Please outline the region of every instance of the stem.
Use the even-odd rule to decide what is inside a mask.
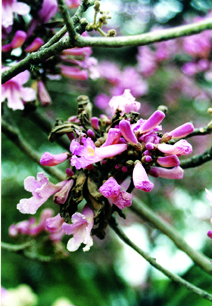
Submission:
[[[52,167],[46,167],[41,165],[40,162],[41,155],[33,148],[28,144],[22,136],[18,128],[15,128],[10,125],[4,120],[2,118],[2,131],[19,149],[27,155],[41,167],[49,174],[54,177],[61,181],[65,179],[65,175],[60,170],[51,168]]]
[[[56,55],[60,53],[65,49],[75,47],[73,46],[82,47],[88,46],[95,47],[106,47],[110,48],[121,47],[138,46],[147,45],[151,43],[172,39],[183,36],[196,34],[208,29],[212,29],[212,19],[206,19],[206,20],[188,25],[181,26],[169,29],[161,30],[144,34],[138,35],[118,37],[87,37],[79,36],[76,38],[75,45],[71,44],[68,38],[64,38],[53,45],[49,47],[36,52],[32,53],[24,59],[17,64],[6,71],[2,73],[2,83],[4,83],[19,73],[27,69],[29,69],[31,64],[38,64],[45,61],[51,56]]]
[[[123,241],[133,249],[146,260],[153,266],[173,281],[183,286],[190,291],[203,298],[207,300],[212,301],[212,295],[205,291],[193,285],[187,281],[186,281],[177,275],[174,274],[156,262],[156,259],[153,258],[141,249],[130,240],[125,234],[115,223],[111,221],[110,224],[111,227],[116,233],[122,241]]]
[[[212,266],[210,262],[210,261],[211,260],[201,253],[195,250],[187,244],[185,240],[177,233],[175,229],[164,220],[154,213],[151,209],[147,208],[144,204],[135,197],[134,196],[133,204],[130,208],[136,215],[140,217],[145,219],[150,222],[158,229],[172,240],[178,248],[188,255],[193,261],[195,263],[199,266],[206,272],[210,274],[212,274]]]
[[[69,12],[64,0],[57,0],[59,8],[60,11],[62,15],[68,31],[69,35],[70,43],[74,43],[77,34],[75,30],[73,21],[70,16]]]
[[[22,251],[31,246],[32,246],[33,242],[34,241],[30,241],[23,244],[17,245],[15,245],[3,242],[1,242],[1,246],[3,250],[4,249],[12,252],[18,252]]]
[[[210,148],[201,154],[197,155],[194,156],[186,160],[180,162],[180,166],[184,169],[196,167],[201,165],[207,162],[212,160],[212,147]]]
[[[81,47],[87,46],[94,47],[105,47],[112,48],[121,47],[138,46],[147,45],[153,43],[177,38],[182,36],[186,36],[196,34],[208,29],[212,29],[212,22],[211,18],[206,19],[206,20],[188,25],[185,25],[168,29],[160,30],[143,34],[138,35],[104,38],[106,37],[85,37],[81,36],[77,38],[76,46]]]

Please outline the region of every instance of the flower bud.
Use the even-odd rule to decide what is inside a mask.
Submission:
[[[40,163],[42,164],[40,165],[47,166],[54,166],[62,163],[67,159],[69,158],[69,154],[68,153],[64,153],[53,155],[51,153],[47,152],[45,152],[41,158]]]

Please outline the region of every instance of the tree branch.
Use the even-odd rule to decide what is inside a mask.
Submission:
[[[206,20],[188,25],[185,25],[168,29],[160,30],[143,34],[137,35],[117,37],[87,37],[79,36],[76,42],[76,46],[81,47],[89,46],[92,47],[102,47],[113,48],[120,47],[139,46],[146,45],[157,42],[173,39],[183,36],[193,35],[201,32],[208,29],[212,29],[212,22],[211,18],[206,19]]]
[[[180,236],[172,226],[167,223],[157,215],[154,212],[141,202],[139,202],[137,198],[133,196],[133,204],[130,208],[136,215],[142,218],[143,218],[151,223],[158,229],[172,240],[178,248],[188,255],[193,261],[193,262],[199,266],[206,272],[210,274],[212,274],[212,266],[210,262],[210,261],[211,260],[201,253],[195,250],[187,244],[185,240]]]
[[[211,147],[203,153],[198,155],[196,155],[186,160],[180,162],[180,166],[184,169],[196,167],[201,165],[207,162],[212,160],[212,147]]]
[[[183,36],[196,34],[208,29],[212,29],[212,19],[206,19],[206,20],[188,25],[181,26],[169,29],[161,30],[144,34],[138,35],[118,37],[84,37],[79,35],[76,39],[75,44],[76,45],[72,45],[67,37],[65,37],[49,47],[36,52],[32,53],[25,58],[17,64],[6,71],[2,73],[2,83],[4,83],[19,73],[25,70],[30,68],[30,65],[34,64],[38,64],[45,61],[49,58],[54,55],[60,54],[64,49],[75,47],[75,46],[80,47],[90,46],[91,47],[103,47],[112,48],[121,47],[138,46],[147,45],[156,42],[172,39]]]
[[[2,118],[2,132],[23,152],[27,155],[41,167],[49,174],[54,177],[61,181],[65,179],[65,175],[60,170],[49,167],[42,166],[40,163],[40,158],[41,158],[40,154],[29,145],[22,136],[18,128],[15,128],[10,125],[4,120]]]
[[[74,25],[72,18],[71,18],[67,7],[64,0],[57,0],[60,12],[62,14],[67,30],[68,30],[70,42],[71,44],[75,42],[76,36],[77,34],[75,30]]]
[[[27,248],[31,247],[33,243],[33,241],[30,241],[23,244],[17,245],[15,245],[3,242],[1,242],[1,248],[12,252],[19,252],[25,250]]]
[[[153,258],[141,249],[129,239],[121,229],[116,225],[114,221],[112,222],[111,220],[110,225],[111,227],[116,233],[122,241],[123,241],[133,249],[159,271],[160,271],[169,278],[173,281],[183,286],[190,291],[203,298],[207,300],[212,301],[212,295],[205,291],[193,285],[187,281],[186,281],[177,275],[174,274],[156,262],[156,259]]]

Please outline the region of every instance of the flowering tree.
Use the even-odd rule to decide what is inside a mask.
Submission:
[[[18,213],[17,219],[10,220],[9,237],[17,242],[1,243],[5,251],[18,252],[30,259],[46,262],[65,259],[78,250],[83,258],[95,247],[99,255],[110,234],[108,228],[112,229],[118,237],[133,249],[151,265],[173,281],[205,300],[212,301],[212,297],[207,288],[181,277],[159,263],[150,250],[146,251],[139,247],[127,236],[122,228],[137,223],[147,227],[147,238],[154,248],[157,238],[163,234],[173,241],[175,246],[189,257],[194,267],[199,266],[196,277],[212,273],[212,267],[210,262],[211,252],[202,248],[202,252],[185,240],[177,225],[185,227],[180,221],[183,215],[176,215],[180,193],[183,189],[197,197],[202,191],[207,197],[209,207],[211,200],[211,175],[210,162],[212,158],[211,136],[212,126],[210,105],[212,97],[210,86],[212,81],[212,30],[211,12],[207,9],[201,17],[188,16],[178,26],[162,27],[155,23],[151,28],[149,22],[143,23],[145,34],[123,35],[122,25],[110,26],[111,15],[108,9],[104,9],[100,1],[49,0],[20,2],[4,0],[2,6],[2,131],[13,144],[10,152],[17,146],[22,152],[22,159],[26,154],[26,177],[24,181],[24,189],[32,194],[18,200],[18,204],[10,198],[12,210],[16,210],[15,203],[19,213],[30,215],[23,221]],[[206,241],[208,227],[208,237],[212,237],[209,221],[212,213],[196,213],[194,207],[192,217],[200,223],[201,240]],[[125,64],[117,62],[110,57],[113,52],[122,54],[127,46],[128,54],[123,60]],[[135,30],[137,14],[147,8],[151,13],[151,8],[134,2]],[[5,161],[19,156],[15,153],[8,153],[8,141],[2,154]],[[7,167],[13,167],[11,163],[7,162]],[[153,228],[158,230],[154,237]],[[166,207],[168,202],[172,210]],[[38,213],[40,217],[31,217]],[[4,179],[7,185],[7,174]],[[3,185],[6,191],[9,186]]]

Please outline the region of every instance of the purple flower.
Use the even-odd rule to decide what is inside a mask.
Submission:
[[[140,127],[138,131],[141,133],[145,133],[150,131],[157,127],[161,122],[164,119],[165,115],[162,111],[158,110],[157,110],[146,120],[143,123]]]
[[[33,52],[38,50],[44,43],[44,42],[40,37],[36,37],[32,43],[26,48],[25,49],[24,51],[27,52]]]
[[[18,2],[15,0],[2,0],[2,26],[6,28],[12,25],[13,23],[13,19],[14,13],[17,13],[19,15],[25,15],[29,13],[30,9],[30,7],[26,4],[22,2]]]
[[[137,162],[134,167],[133,174],[133,180],[134,186],[138,189],[140,189],[146,192],[150,192],[154,186],[154,185],[149,179],[147,175],[146,171],[140,162]]]
[[[192,148],[191,144],[189,144],[186,140],[182,139],[182,140],[177,141],[174,145],[163,143],[157,145],[157,148],[162,152],[166,154],[173,154],[178,156],[190,154],[192,152]]]
[[[179,166],[180,164],[180,162],[177,156],[175,155],[167,155],[169,156],[159,157],[158,156],[157,162],[160,166],[165,167],[172,167]]]
[[[194,128],[193,124],[188,122],[189,123],[186,123],[176,128],[170,132],[168,134],[172,136],[173,139],[178,138],[182,138],[186,136],[192,132],[193,132]]]
[[[66,5],[70,8],[76,8],[81,4],[81,0],[65,0]]]
[[[121,187],[113,177],[110,177],[99,189],[99,190],[104,197],[109,198],[116,198],[119,194],[121,190]]]
[[[89,165],[100,161],[105,158],[112,157],[116,155],[121,153],[127,149],[127,144],[115,144],[113,145],[96,148],[94,142],[89,138],[85,139],[84,137],[82,140],[83,145],[80,145],[79,142],[74,139],[72,141],[70,147],[70,151],[74,154],[71,158],[71,165],[76,167],[76,169],[84,168]],[[81,157],[76,157],[79,156]]]
[[[60,205],[65,203],[68,197],[70,191],[73,186],[74,182],[74,180],[72,179],[70,180],[68,180],[66,184],[65,183],[65,187],[64,185],[61,190],[56,193],[55,192],[54,199],[54,203]]]
[[[36,99],[36,95],[34,90],[31,88],[27,87],[23,87],[23,83],[24,85],[28,80],[30,76],[30,74],[28,70],[24,70],[26,71],[22,72],[11,79],[2,85],[2,96],[1,100],[2,102],[6,99],[7,99],[8,107],[13,109],[14,110],[20,109],[23,110],[24,108],[24,101],[32,101]],[[7,68],[4,68],[3,71],[7,70]]]
[[[131,205],[132,203],[132,195],[129,193],[125,191],[121,191],[121,187],[113,177],[110,177],[99,189],[100,193],[105,197],[108,199],[119,208],[122,209]]]
[[[133,195],[125,191],[120,191],[120,192],[117,197],[112,199],[113,204],[115,204],[118,208],[122,209],[124,208],[132,205],[132,201]]]
[[[94,222],[94,214],[93,212],[88,205],[85,205],[85,206],[82,211],[82,213],[78,213],[73,214],[71,219],[72,223],[72,224],[63,223],[62,228],[67,235],[73,235],[73,237],[68,241],[67,248],[70,252],[76,251],[82,243],[85,244],[83,251],[89,251],[91,246],[93,245],[93,240],[91,236],[91,232]]]
[[[177,166],[171,169],[168,169],[160,167],[151,167],[149,174],[153,176],[154,177],[159,177],[169,179],[182,179],[183,177],[184,170],[179,166]]]
[[[66,180],[59,183],[55,185],[50,182],[49,181],[48,177],[42,172],[41,172],[37,174],[37,180],[33,177],[31,176],[27,177],[24,181],[24,187],[27,191],[32,192],[32,197],[28,199],[21,199],[19,204],[17,205],[17,209],[22,213],[35,214],[37,210],[42,204],[46,202],[49,197],[57,192],[65,185],[67,181]]]
[[[108,132],[107,138],[105,142],[101,147],[109,146],[110,145],[117,144],[119,141],[121,136],[121,132],[120,129],[116,128],[110,128]]]
[[[80,80],[87,80],[88,78],[88,74],[86,70],[81,70],[77,67],[73,67],[64,65],[59,65],[59,66],[61,69],[61,73],[62,75],[71,79]]]
[[[131,123],[127,120],[121,120],[119,124],[119,127],[122,134],[125,139],[128,142],[132,144],[137,144],[138,142],[138,141],[133,132],[132,131],[130,124]]]
[[[63,152],[65,153],[62,153],[54,155],[48,152],[45,152],[42,156],[40,160],[40,164],[44,166],[54,166],[62,163],[66,160],[68,159],[69,155],[70,154]]]
[[[58,8],[57,1],[55,0],[44,0],[42,3],[42,7],[39,11],[38,13],[40,21],[43,23],[47,23],[57,12]]]
[[[137,112],[140,108],[140,103],[136,101],[135,100],[135,99],[131,94],[129,89],[125,89],[124,93],[122,95],[118,96],[114,96],[109,102],[109,106],[111,107],[112,111],[112,115],[114,115],[117,109],[121,111],[121,115],[123,115],[125,113],[129,113],[132,111],[133,111]]]
[[[58,214],[54,217],[53,217],[46,219],[46,228],[50,233],[54,234],[59,232],[62,228],[62,226],[64,222],[64,218],[61,218],[60,214]]]

